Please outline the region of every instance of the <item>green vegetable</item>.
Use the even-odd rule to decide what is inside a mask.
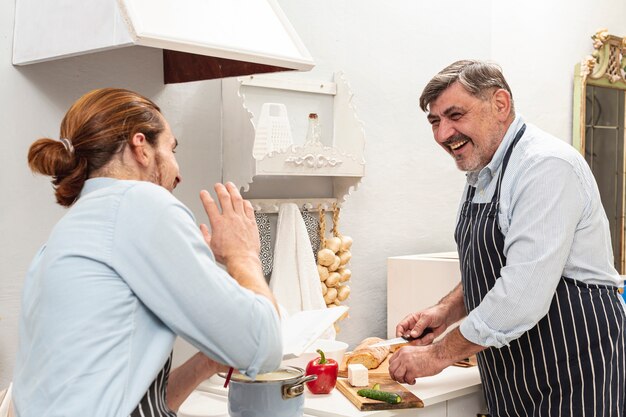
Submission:
[[[372,386],[372,390],[380,390],[380,385],[379,383],[375,383],[373,387]]]
[[[361,389],[357,391],[357,395],[364,397],[377,400],[386,402],[392,404],[397,404],[401,402],[402,398],[398,394],[391,392],[383,391],[372,389]]]

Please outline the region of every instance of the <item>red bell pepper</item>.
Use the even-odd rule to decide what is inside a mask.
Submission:
[[[325,394],[330,393],[335,386],[338,374],[338,363],[332,359],[326,359],[324,352],[319,349],[317,351],[320,356],[312,360],[307,364],[306,371],[306,375],[317,375],[317,380],[306,382],[307,388],[314,394]]]

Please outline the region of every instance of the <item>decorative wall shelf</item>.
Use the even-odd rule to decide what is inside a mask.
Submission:
[[[262,199],[273,204],[257,204],[257,208],[266,211],[272,211],[282,202],[297,200],[301,206],[312,200],[305,209],[311,208],[316,209],[320,201],[330,206],[334,201],[340,206],[361,181],[365,169],[364,152],[365,140],[361,122],[357,119],[352,102],[352,94],[346,81],[341,73],[336,73],[332,82],[303,79],[285,78],[283,74],[242,77],[222,80],[223,124],[223,180],[233,182],[242,188],[246,197],[253,200]],[[257,158],[253,157],[255,130],[262,105],[267,102],[284,104],[288,111],[293,140],[293,145]],[[321,137],[318,143],[305,143],[309,113],[318,113],[321,127]]]

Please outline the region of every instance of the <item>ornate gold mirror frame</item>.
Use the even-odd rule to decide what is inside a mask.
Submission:
[[[616,269],[623,275],[626,271],[625,213],[626,209],[626,145],[625,128],[626,112],[625,108],[626,90],[626,37],[611,36],[606,29],[602,29],[592,36],[594,52],[575,67],[573,114],[573,146],[581,152],[589,164],[598,184],[603,205],[609,220]]]

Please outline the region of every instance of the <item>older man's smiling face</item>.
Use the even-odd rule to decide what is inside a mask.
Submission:
[[[494,101],[494,97],[491,93],[484,99],[471,95],[457,82],[448,87],[440,96],[429,104],[429,110],[428,119],[431,124],[435,140],[454,158],[458,168],[463,171],[478,171],[485,167],[491,160],[499,145],[506,131],[497,117],[497,107]]]

